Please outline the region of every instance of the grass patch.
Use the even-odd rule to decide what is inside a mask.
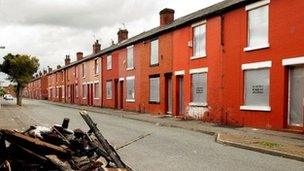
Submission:
[[[262,141],[258,143],[259,145],[270,148],[279,147],[280,145],[281,144],[271,142],[263,141]]]

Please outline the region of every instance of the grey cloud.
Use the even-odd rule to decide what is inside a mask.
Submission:
[[[89,29],[98,29],[98,28],[128,21],[133,21],[139,18],[147,17],[147,15],[152,15],[150,11],[155,11],[158,5],[159,4],[152,0],[145,0],[145,2],[133,0],[115,0],[110,1],[102,0],[90,0],[86,1],[82,0],[53,0],[49,1],[43,0],[36,1],[30,0],[26,0],[22,1],[18,0],[2,0],[0,3],[0,14],[7,17],[0,20],[0,24],[11,24],[9,23],[27,25],[51,25],[69,27],[73,27]]]

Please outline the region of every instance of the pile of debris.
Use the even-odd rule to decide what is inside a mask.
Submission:
[[[115,150],[102,135],[94,122],[86,112],[79,113],[91,129],[87,133],[79,129],[71,130],[68,129],[69,119],[65,118],[62,125],[55,125],[50,128],[39,126],[32,126],[27,130],[23,132],[12,131],[4,129],[0,130],[0,170],[31,170],[79,170],[83,171],[96,170],[122,170],[129,171],[131,170],[120,158]]]

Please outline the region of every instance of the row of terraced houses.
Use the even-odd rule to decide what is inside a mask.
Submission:
[[[172,115],[177,117],[190,118],[230,125],[245,126],[278,130],[303,131],[304,85],[304,1],[300,0],[227,0],[174,20],[174,9],[165,9],[160,12],[160,25],[150,30],[129,38],[127,29],[119,29],[118,34],[118,43],[102,49],[98,41],[93,44],[92,54],[85,56],[80,51],[76,55],[77,61],[72,62],[67,54],[65,61],[65,66],[39,74],[28,86],[24,91],[24,95],[31,98],[42,99],[59,102],[119,109],[157,115]]]

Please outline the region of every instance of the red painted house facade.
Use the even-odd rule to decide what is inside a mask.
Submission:
[[[227,0],[180,18],[174,20],[174,11],[170,9],[165,9],[160,12],[160,26],[128,39],[128,31],[123,29],[118,31],[118,43],[101,50],[97,41],[93,46],[93,53],[65,66],[49,74],[48,78],[49,86],[49,100],[59,101],[51,92],[53,87],[64,85],[69,97],[65,96],[66,102],[84,105],[105,107],[162,115],[168,114],[176,117],[193,118],[200,120],[238,126],[246,126],[279,130],[295,130],[304,131],[303,125],[304,121],[304,54],[303,47],[304,23],[302,23],[304,2],[297,0],[286,1],[282,0]],[[59,76],[60,84],[53,80],[60,73],[64,75],[64,79]]]

